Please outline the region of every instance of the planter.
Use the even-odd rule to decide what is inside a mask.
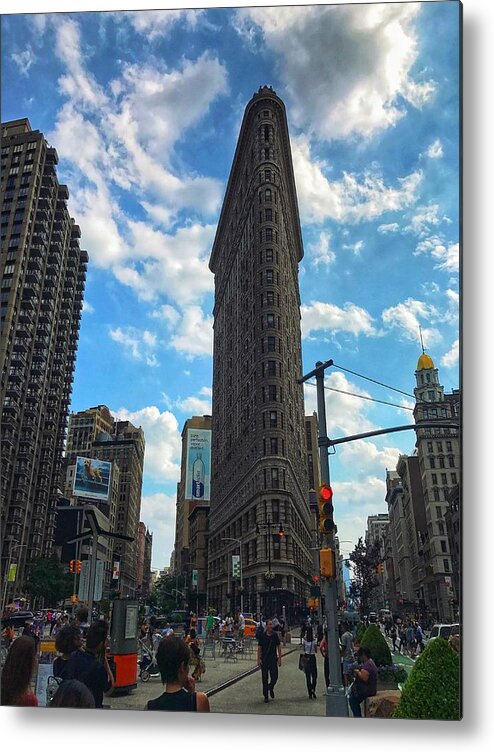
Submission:
[[[377,684],[377,691],[379,692],[383,691],[396,690],[398,689],[398,685],[397,681],[391,678],[387,679],[382,679],[378,677]]]

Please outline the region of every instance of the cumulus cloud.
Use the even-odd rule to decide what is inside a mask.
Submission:
[[[382,319],[384,324],[391,332],[396,333],[402,339],[406,341],[417,342],[421,341],[419,332],[421,325],[421,321],[432,322],[438,321],[441,317],[438,311],[435,307],[428,303],[410,298],[403,302],[385,309],[382,313]],[[429,348],[439,343],[442,339],[438,330],[433,327],[422,327],[422,335]]]
[[[109,335],[112,340],[122,345],[125,352],[128,356],[135,360],[144,362],[151,367],[157,367],[159,363],[156,356],[157,339],[156,335],[148,330],[140,330],[134,327],[129,326],[124,328],[118,327],[114,329],[110,329]]]
[[[112,414],[119,420],[127,420],[136,426],[143,429],[146,443],[144,465],[144,474],[157,482],[170,481],[178,481],[180,476],[181,440],[181,435],[176,417],[169,410],[162,412],[155,406],[149,406],[133,411],[123,407],[116,410],[111,409]]]
[[[438,159],[442,158],[444,154],[442,144],[440,140],[441,139],[437,139],[433,142],[432,142],[426,151],[426,156],[432,159]]]
[[[238,9],[235,22],[236,28],[247,42],[259,49],[264,45],[279,58],[278,74],[286,89],[290,112],[295,124],[317,138],[347,138],[355,135],[369,137],[378,131],[393,126],[405,115],[407,102],[415,107],[422,107],[434,97],[436,86],[433,80],[422,80],[410,73],[419,54],[415,25],[420,9],[420,3],[385,3],[353,6],[319,6],[256,8]]]
[[[416,245],[416,254],[425,253],[429,253],[433,259],[437,261],[434,268],[451,273],[459,273],[459,243],[446,243],[439,235],[433,235],[425,238]]]
[[[311,263],[315,266],[323,265],[328,266],[333,263],[336,257],[335,253],[330,247],[331,236],[329,232],[324,231],[319,234],[318,242],[309,244],[308,248],[308,252],[311,259]]]
[[[351,395],[359,395],[366,397],[372,396],[367,392],[348,380],[342,372],[332,371],[325,378],[324,382],[326,387],[325,396],[327,419],[328,435],[334,438],[372,430],[375,426],[367,416],[372,407],[372,403]],[[304,388],[305,414],[308,415],[317,410],[316,388],[310,384],[305,384]]]
[[[377,227],[377,231],[381,234],[385,234],[394,233],[398,232],[400,228],[398,223],[394,222],[395,223],[387,223],[381,224]]]
[[[371,315],[364,309],[352,303],[347,303],[341,308],[333,304],[316,301],[308,305],[301,305],[301,322],[302,336],[307,337],[314,332],[323,331],[336,333],[341,332],[347,332],[356,336],[360,334],[369,335],[375,335],[376,333]]]
[[[168,566],[170,554],[174,547],[175,535],[176,496],[166,494],[162,492],[158,492],[151,494],[143,495],[141,499],[141,519],[146,524],[153,534],[152,560],[153,566],[163,567]]]
[[[170,344],[176,351],[181,352],[188,357],[201,356],[212,356],[213,350],[213,317],[205,315],[199,306],[188,306],[184,308],[182,319],[170,339]]]
[[[344,443],[339,450],[339,456],[343,463],[352,467],[352,471],[355,471],[356,480],[370,470],[380,465],[383,469],[395,469],[400,455],[400,450],[394,447],[386,447],[379,449],[373,441],[365,440]]]
[[[429,232],[431,227],[439,225],[443,223],[449,223],[451,222],[447,216],[439,216],[439,205],[432,203],[418,207],[415,213],[412,217],[409,224],[404,229],[405,232],[410,232],[420,237],[424,237]]]
[[[456,339],[453,343],[450,350],[441,357],[440,363],[444,366],[449,368],[454,366],[458,364],[459,358],[459,339]]]
[[[331,168],[325,160],[312,159],[309,142],[304,135],[292,140],[292,155],[300,208],[303,221],[310,222],[321,222],[327,219],[332,219],[339,222],[358,223],[362,220],[372,220],[389,211],[397,211],[415,203],[418,189],[422,181],[422,171],[417,171],[398,179],[396,186],[387,186],[379,173],[369,171],[361,175],[344,172],[340,180],[331,180],[327,176]]]
[[[188,28],[194,29],[204,11],[192,9],[172,9],[168,10],[127,11],[114,14],[114,16],[119,22],[129,22],[136,32],[140,33],[148,40],[152,41],[158,38],[169,36],[173,28],[180,23],[185,24]]]

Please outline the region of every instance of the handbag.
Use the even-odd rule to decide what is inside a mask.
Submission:
[[[307,664],[307,657],[305,653],[299,656],[299,663],[298,667],[300,670],[305,672]]]

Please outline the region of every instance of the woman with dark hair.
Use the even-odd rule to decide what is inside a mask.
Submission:
[[[55,643],[56,650],[62,655],[55,658],[53,665],[53,676],[60,678],[64,678],[65,670],[69,660],[74,652],[80,650],[82,643],[82,635],[79,627],[72,625],[66,625],[60,629],[56,636]]]
[[[376,665],[372,659],[371,653],[368,648],[362,647],[357,651],[357,658],[360,666],[354,670],[354,674],[355,678],[350,690],[349,704],[354,717],[362,717],[360,703],[367,698],[376,695],[377,691],[377,685],[378,671]]]
[[[37,696],[31,691],[30,686],[35,670],[38,652],[36,642],[33,637],[26,635],[19,637],[13,642],[7,655],[1,678],[1,705],[18,706],[38,706]]]
[[[108,642],[108,625],[103,621],[97,621],[90,625],[87,633],[84,651],[76,650],[67,662],[64,672],[64,679],[77,679],[86,685],[91,691],[94,697],[96,708],[102,708],[104,695],[108,696],[113,691],[114,679],[106,654],[106,649]]]
[[[205,670],[205,665],[200,656],[200,647],[199,640],[197,636],[195,628],[191,627],[189,633],[185,639],[185,642],[188,646],[191,652],[190,664],[195,668],[192,674],[192,678],[197,681],[200,681],[202,674]]]
[[[54,707],[77,708],[86,709],[95,708],[95,702],[93,694],[89,688],[82,682],[73,679],[64,681],[60,685],[48,707]]]
[[[205,693],[195,691],[195,681],[189,675],[189,667],[191,656],[190,650],[183,640],[173,636],[162,640],[159,645],[157,653],[157,661],[165,691],[161,696],[147,703],[146,710],[209,712],[209,702]]]
[[[309,625],[306,630],[305,637],[303,643],[305,658],[305,668],[306,682],[309,699],[316,698],[315,690],[317,682],[317,666],[316,661],[317,645],[317,641],[314,636],[312,626]]]

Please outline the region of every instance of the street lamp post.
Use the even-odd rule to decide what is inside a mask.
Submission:
[[[244,600],[243,577],[242,549],[242,541],[239,539],[231,537],[226,537],[221,540],[224,541],[229,541],[233,542],[238,543],[239,547],[240,574],[240,609],[243,614],[244,608]],[[232,578],[232,590],[234,586],[233,583],[233,575]]]

